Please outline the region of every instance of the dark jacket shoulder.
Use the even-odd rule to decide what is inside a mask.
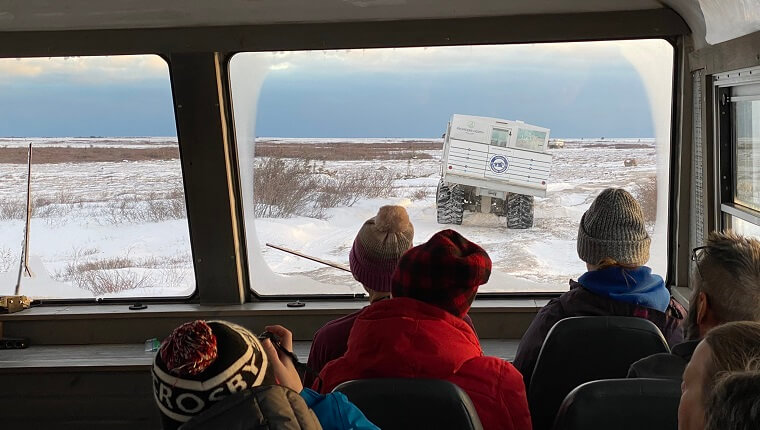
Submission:
[[[700,340],[693,340],[684,342],[674,346],[670,353],[665,353],[655,354],[637,361],[632,364],[628,373],[628,378],[652,378],[682,380],[682,376],[686,366],[690,360],[695,348],[698,344]]]
[[[570,290],[553,299],[539,311],[521,340],[514,362],[515,367],[523,374],[524,381],[527,389],[541,348],[546,337],[553,326],[562,319],[575,316],[632,316],[644,318],[650,320],[661,330],[669,345],[675,345],[683,340],[681,324],[686,313],[682,306],[672,299],[666,312],[662,312],[629,303],[619,301],[593,293],[574,280],[570,280]]]
[[[313,371],[312,373],[306,372],[304,379],[304,386],[311,386],[314,382],[315,378],[327,363],[344,355],[347,349],[347,343],[350,332],[358,315],[367,307],[329,322],[316,331],[311,346],[308,358],[307,367]]]
[[[322,430],[316,415],[309,409],[304,400],[297,392],[281,386],[270,385],[244,390],[220,401],[207,411],[181,426],[179,430],[204,430],[208,429],[245,430]]]

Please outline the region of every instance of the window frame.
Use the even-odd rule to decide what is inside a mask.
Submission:
[[[715,224],[721,230],[731,229],[733,225],[733,217],[754,225],[760,228],[760,210],[753,209],[735,201],[736,189],[737,163],[735,157],[736,150],[734,114],[736,102],[760,100],[760,67],[755,67],[727,72],[713,75],[714,95],[715,152],[718,161],[716,165],[716,178],[720,178],[715,184],[716,190],[715,209]],[[733,95],[738,88],[741,95]]]
[[[680,15],[669,8],[616,12],[590,12],[525,16],[454,17],[439,19],[396,19],[389,21],[356,20],[347,22],[303,23],[186,28],[147,28],[0,32],[0,58],[14,58],[58,56],[147,54],[161,55],[169,64],[190,229],[190,238],[196,277],[196,293],[188,299],[158,298],[125,298],[98,300],[65,300],[65,304],[153,302],[211,304],[236,302],[242,289],[247,302],[261,300],[250,289],[245,246],[238,246],[245,241],[245,226],[239,221],[243,214],[239,199],[239,180],[236,169],[226,169],[218,159],[220,152],[235,162],[236,154],[227,73],[215,74],[212,79],[196,77],[197,88],[176,84],[175,68],[195,71],[208,76],[215,70],[226,70],[227,62],[213,61],[221,57],[227,61],[236,52],[386,47],[462,45],[466,44],[519,43],[657,38],[667,41],[674,47],[674,63],[678,66],[683,59],[690,35],[689,27]],[[678,154],[678,139],[684,127],[678,116],[682,110],[679,97],[683,77],[676,72],[673,82],[672,155]],[[676,158],[671,156],[668,235],[674,237],[675,206],[679,203],[675,192],[678,178]],[[228,175],[227,182],[202,185],[188,183],[188,179],[209,173]],[[206,197],[215,202],[222,195],[225,206],[215,212],[201,207]],[[193,121],[210,124],[201,139],[192,137]],[[218,226],[216,238],[202,233],[210,218]],[[668,253],[668,279],[675,264],[674,247]],[[210,89],[216,93],[213,98],[206,94]],[[190,103],[178,106],[179,98]],[[216,109],[203,108],[207,104],[215,105]],[[520,295],[537,299],[537,294]],[[199,143],[187,142],[185,136]]]

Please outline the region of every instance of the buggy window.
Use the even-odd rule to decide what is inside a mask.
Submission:
[[[545,149],[544,145],[546,138],[546,133],[541,131],[537,131],[520,128],[517,137],[515,145],[517,148],[535,151],[541,151]]]
[[[502,147],[506,147],[508,143],[510,134],[508,130],[494,128],[492,134],[491,141],[491,145],[496,146]]]

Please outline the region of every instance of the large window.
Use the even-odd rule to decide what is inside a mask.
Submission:
[[[581,215],[605,187],[622,187],[633,193],[642,204],[652,243],[650,265],[657,274],[666,276],[670,137],[673,48],[663,40],[622,41],[520,45],[434,47],[380,49],[238,53],[230,59],[230,76],[245,214],[252,289],[258,294],[361,294],[365,292],[349,273],[269,246],[275,245],[345,266],[356,232],[384,204],[404,205],[415,227],[414,243],[419,245],[440,229],[453,228],[486,248],[494,264],[493,276],[480,292],[551,292],[568,290],[568,280],[585,272],[585,264],[577,257],[575,240]],[[535,197],[532,228],[509,229],[504,214],[504,192],[487,194],[479,205],[467,205],[461,225],[437,223],[436,190],[442,175],[443,144],[447,134],[464,136],[460,156],[509,158],[516,147],[551,155],[551,172],[545,184],[546,197]],[[546,149],[544,132],[533,131],[529,125],[549,129],[551,136],[565,140],[564,149]],[[497,177],[487,165],[462,165],[461,170]],[[518,161],[498,164],[509,174],[520,174]],[[458,125],[449,125],[454,114],[474,116]],[[512,137],[498,121],[514,128]],[[484,211],[483,201],[490,201],[492,209]],[[523,176],[533,175],[527,166]]]
[[[0,59],[0,294],[13,294],[21,270],[20,293],[35,298],[69,299],[111,297],[186,296],[194,291],[195,285],[167,62],[157,55],[132,56]],[[26,232],[27,184],[30,184],[31,222]],[[31,170],[27,163],[30,146],[32,151]],[[29,251],[22,260],[23,246]]]
[[[536,151],[543,151],[546,138],[546,133],[544,132],[520,128],[517,138],[515,146],[519,148]]]
[[[716,80],[719,118],[718,122],[721,188],[720,208],[723,228],[730,228],[741,234],[760,237],[760,79],[752,77],[753,73],[745,71],[718,76]],[[751,72],[760,74],[760,68]]]
[[[735,202],[754,210],[760,210],[760,93],[755,100],[737,101],[734,105],[734,152],[736,172],[735,181]]]

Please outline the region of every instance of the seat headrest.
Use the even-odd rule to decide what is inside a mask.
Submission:
[[[624,378],[633,362],[650,355],[669,351],[666,341],[657,326],[645,319],[636,317],[602,316],[593,317],[573,317],[564,319],[555,324],[549,332],[539,353],[528,389],[528,399],[533,421],[534,430],[546,430],[550,429],[557,411],[564,398],[572,389],[586,382],[603,379]]]
[[[638,430],[645,428],[649,430],[672,430],[677,428],[677,412],[681,394],[680,381],[674,380],[639,378],[641,379],[616,379],[592,381],[579,386],[569,393],[561,405],[554,423],[553,430],[593,430],[597,429]]]
[[[373,423],[384,429],[418,429],[422,428],[480,430],[482,426],[474,406],[467,393],[453,383],[444,380],[387,378],[389,379],[369,379],[348,381],[337,386],[334,390],[344,393],[365,415]]]

